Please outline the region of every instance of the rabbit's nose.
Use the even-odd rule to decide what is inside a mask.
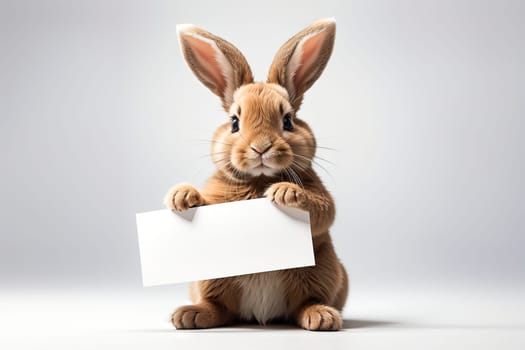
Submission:
[[[267,142],[260,144],[252,143],[250,146],[252,150],[261,155],[268,151],[271,147],[272,146],[271,142]]]

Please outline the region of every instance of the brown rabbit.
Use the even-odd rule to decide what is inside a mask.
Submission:
[[[316,142],[309,126],[296,116],[304,95],[324,70],[333,49],[336,25],[334,19],[323,19],[312,24],[288,40],[279,50],[270,68],[267,82],[254,82],[251,70],[241,52],[230,43],[193,25],[177,26],[182,52],[189,66],[201,82],[222,99],[223,106],[230,119],[216,130],[212,143],[212,160],[218,169],[201,191],[188,184],[181,184],[170,189],[165,198],[166,207],[180,211],[193,207],[224,202],[266,197],[280,205],[309,210],[316,263],[314,267],[298,268],[194,282],[190,287],[193,304],[180,307],[172,314],[172,322],[176,328],[205,328],[223,326],[239,320],[254,320],[262,324],[272,320],[289,320],[308,330],[339,330],[342,326],[341,311],[347,298],[348,280],[345,270],[335,254],[329,233],[335,214],[334,201],[311,166],[316,149]]]

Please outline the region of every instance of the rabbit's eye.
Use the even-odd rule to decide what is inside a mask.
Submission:
[[[283,129],[286,131],[293,131],[294,128],[291,119],[291,115],[292,114],[288,113],[283,117]]]
[[[231,132],[234,133],[239,131],[239,120],[237,116],[232,116],[231,119]]]

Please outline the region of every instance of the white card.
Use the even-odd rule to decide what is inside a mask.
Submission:
[[[283,269],[315,265],[308,212],[292,208],[277,206],[265,198],[218,204],[194,208],[182,213],[176,213],[166,209],[137,214],[137,224],[143,281],[144,286],[149,286],[209,279]]]

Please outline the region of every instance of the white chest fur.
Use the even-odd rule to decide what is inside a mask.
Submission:
[[[272,319],[287,316],[287,310],[285,298],[285,291],[283,283],[277,272],[266,272],[257,274],[239,277],[239,283],[242,293],[240,304],[240,315],[243,319],[250,320],[254,318],[260,323],[263,324]]]

